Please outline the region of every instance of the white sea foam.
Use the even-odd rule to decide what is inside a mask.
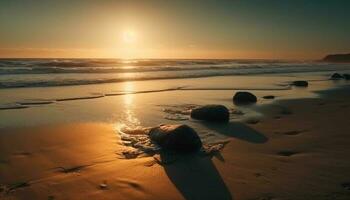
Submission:
[[[116,127],[116,131],[120,136],[123,145],[130,148],[126,148],[121,152],[119,152],[123,159],[124,158],[129,159],[146,156],[152,156],[156,154],[160,154],[165,151],[159,146],[151,140],[148,134],[150,127],[143,127],[139,126],[133,127],[128,127],[123,124],[118,124]],[[203,153],[203,155],[211,155],[223,149],[224,147],[230,140],[226,138],[223,138],[216,134],[204,134],[199,131],[199,135],[203,143],[200,153]]]

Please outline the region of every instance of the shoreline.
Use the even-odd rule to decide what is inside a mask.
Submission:
[[[330,69],[321,70],[319,69],[313,69],[315,70],[303,71],[276,72],[262,72],[250,73],[244,74],[235,72],[231,73],[224,73],[219,75],[215,74],[209,75],[195,75],[185,76],[163,77],[153,77],[134,79],[125,79],[97,80],[99,81],[93,80],[85,80],[87,81],[77,80],[81,82],[79,84],[75,83],[66,83],[47,85],[42,86],[42,83],[35,83],[31,85],[22,85],[4,86],[0,85],[0,90],[13,89],[23,89],[46,88],[74,87],[95,85],[112,84],[130,82],[154,81],[161,80],[173,80],[194,79],[209,78],[214,77],[212,78],[218,77],[243,76],[269,76],[278,75],[295,74],[316,73],[314,72],[323,73],[327,73],[331,74],[335,72],[342,71],[348,72],[348,70]],[[51,75],[46,73],[40,74],[26,74],[29,75]],[[93,74],[110,74],[108,73],[90,73]],[[125,73],[141,73],[139,72],[122,72]],[[10,75],[21,75],[23,74],[8,74]],[[169,70],[167,71],[157,71],[160,72],[166,72],[171,71]],[[198,71],[198,69],[193,69],[193,71]],[[143,73],[152,72],[153,71],[147,71]],[[180,70],[172,70],[173,71],[182,71]],[[119,71],[114,74],[120,73]],[[231,68],[226,70],[232,70]],[[79,74],[78,72],[73,74]],[[325,81],[330,79],[324,79]],[[184,70],[187,71],[192,71],[190,70]],[[61,73],[62,75],[66,73]],[[226,69],[221,69],[224,70]]]
[[[226,93],[225,96],[230,92],[245,91],[250,91],[257,95],[259,99],[257,103],[258,107],[264,104],[269,104],[283,100],[316,97],[329,90],[333,90],[339,87],[343,87],[348,84],[348,80],[342,80],[320,79],[321,76],[310,76],[296,77],[292,74],[286,78],[279,76],[275,76],[269,81],[263,81],[261,80],[270,76],[229,76],[225,78],[221,77],[199,78],[203,82],[213,82],[215,85],[207,84],[198,84],[198,80],[194,78],[182,83],[184,86],[179,86],[180,82],[176,79],[172,81],[172,79],[166,80],[172,82],[168,86],[163,87],[164,80],[158,81],[127,82],[122,84],[108,84],[108,87],[99,84],[94,87],[75,86],[68,88],[55,88],[51,91],[46,88],[22,88],[15,95],[11,90],[2,94],[7,97],[0,104],[0,117],[6,118],[7,114],[17,110],[24,110],[30,113],[29,109],[36,109],[40,108],[49,109],[58,109],[56,107],[61,104],[66,107],[69,108],[71,102],[75,104],[88,102],[85,100],[92,100],[90,104],[94,104],[93,100],[98,99],[107,102],[113,101],[114,97],[119,97],[124,101],[123,99],[135,99],[131,96],[155,95],[156,97],[158,93],[164,93],[164,95],[174,93],[198,92],[217,93]],[[311,83],[308,87],[296,87],[291,84],[294,80],[305,80]],[[248,83],[241,86],[227,86],[227,84],[231,85],[230,80],[237,79],[234,83],[238,82],[247,81]],[[261,81],[264,85],[258,83],[259,87],[253,86],[254,81],[260,82]],[[164,105],[173,105],[166,103],[160,103],[155,106]],[[264,96],[274,96],[270,99],[264,99]],[[225,104],[227,107],[229,98],[226,97]],[[51,98],[43,97],[47,92]],[[222,83],[214,83],[220,80],[226,80]],[[153,87],[162,85],[159,89]],[[112,90],[107,88],[115,88],[118,90]],[[0,127],[7,127],[0,124]],[[14,96],[5,100],[12,95]],[[212,101],[209,103],[217,103]]]
[[[230,141],[220,153],[210,157],[187,156],[176,162],[162,165],[158,164],[153,156],[134,159],[121,159],[120,154],[124,148],[113,124],[99,123],[67,123],[59,125],[41,125],[33,127],[13,128],[2,128],[0,138],[0,173],[2,190],[0,194],[3,199],[82,199],[88,197],[92,199],[170,199],[194,198],[209,199],[331,199],[346,199],[350,197],[350,192],[347,188],[350,175],[348,171],[350,161],[346,158],[350,156],[350,149],[346,147],[350,141],[347,128],[348,120],[343,116],[350,113],[349,94],[349,86],[320,92],[326,95],[319,98],[310,98],[286,100],[279,100],[275,103],[261,106],[270,111],[255,124],[231,121],[226,127],[206,126],[207,130],[212,130],[219,135],[225,135]],[[281,108],[288,108],[291,112],[287,114],[281,114]],[[195,129],[205,124],[195,122]],[[108,188],[101,188],[100,184],[106,184]]]

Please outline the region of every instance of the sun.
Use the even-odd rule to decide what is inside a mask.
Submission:
[[[132,44],[136,42],[137,38],[136,32],[135,31],[127,30],[125,31],[123,31],[122,36],[122,41],[127,44]]]

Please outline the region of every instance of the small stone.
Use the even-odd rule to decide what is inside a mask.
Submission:
[[[104,189],[102,190],[107,189],[108,189],[108,185],[106,183],[102,183],[99,185],[100,189]]]
[[[257,101],[257,97],[253,94],[249,92],[246,92],[242,91],[240,92],[236,92],[233,98],[233,102],[236,104],[249,104],[256,103]]]
[[[265,99],[274,99],[276,97],[272,95],[267,95],[262,97]]]
[[[334,73],[331,77],[331,79],[336,80],[344,78],[343,76],[338,73]]]
[[[306,81],[295,81],[291,84],[298,87],[307,87],[308,86],[308,82]]]

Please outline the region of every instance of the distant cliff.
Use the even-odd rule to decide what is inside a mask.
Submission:
[[[348,54],[334,54],[328,55],[322,59],[324,60],[322,61],[331,62],[350,62],[350,53]]]

